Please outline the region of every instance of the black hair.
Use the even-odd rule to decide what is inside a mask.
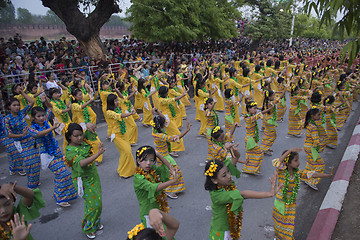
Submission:
[[[164,96],[165,98],[168,92],[168,87],[164,86],[161,86],[159,89],[158,94],[159,92],[159,96],[164,98]]]
[[[304,79],[300,78],[298,81],[298,85],[299,87],[303,86],[304,82],[305,82]]]
[[[283,77],[279,77],[277,80],[277,81],[279,84],[283,83],[285,79]]]
[[[207,105],[213,102],[214,101],[213,98],[207,98],[207,99],[204,105],[204,109],[207,110],[206,104]]]
[[[313,93],[310,100],[312,103],[320,103],[322,99],[322,96],[319,91],[317,91],[313,92]]]
[[[235,68],[231,68],[229,69],[228,70],[229,76],[232,77],[233,77],[235,72],[236,72],[236,69]]]
[[[115,105],[115,101],[117,98],[118,97],[114,94],[109,94],[107,98],[107,110],[111,110],[114,111],[116,106]]]
[[[63,80],[62,78],[61,84],[65,86],[65,83],[70,81],[67,79],[69,78],[64,78]]]
[[[72,92],[71,90],[71,94],[73,97],[71,99],[72,104],[73,103],[77,103],[78,102],[75,97],[78,93],[78,92],[82,92],[81,89],[77,88],[73,88]]]
[[[294,84],[291,88],[291,93],[292,97],[295,93],[295,92],[299,90],[299,86],[297,85],[294,87],[293,88]]]
[[[153,119],[154,125],[155,123],[154,129],[159,133],[163,132],[162,131],[162,127],[163,128],[166,121],[165,118],[162,117],[157,115],[157,117],[156,115]]]
[[[125,90],[125,86],[124,82],[120,81],[119,80],[116,84],[116,88],[118,88],[120,92],[124,91]]]
[[[216,179],[217,177],[218,172],[225,166],[223,161],[215,160],[210,160],[212,161],[208,161],[205,167],[204,173],[209,169],[212,163],[216,164],[217,166],[215,171],[212,176],[206,176],[205,185],[204,183],[205,190],[209,191],[213,190],[217,190],[217,184],[215,184],[212,180],[212,179]]]
[[[33,88],[39,86],[34,82],[32,82],[28,84],[27,87],[27,91],[30,92],[31,92]]]
[[[279,69],[281,63],[278,59],[276,62],[275,60],[274,69]]]
[[[249,76],[250,70],[249,68],[244,68],[243,71],[243,76],[245,77]]]
[[[14,96],[20,94],[15,92],[17,87],[22,85],[19,83],[18,84],[14,84],[12,87],[12,92]]]
[[[230,98],[234,95],[232,94],[231,93],[232,89],[228,88],[224,91],[224,94],[225,98]]]
[[[273,61],[271,60],[267,60],[266,65],[268,67],[270,67],[272,65]]]
[[[144,89],[145,91],[145,87],[142,85],[147,81],[143,78],[140,78],[138,81],[138,89],[137,89],[139,94],[140,92],[141,94],[141,90]]]
[[[146,228],[142,230],[141,230],[137,235],[132,238],[132,240],[162,240],[162,237],[157,233],[156,232],[153,228]],[[130,240],[128,237],[127,240]]]
[[[335,101],[335,97],[332,95],[327,96],[323,101],[323,104],[326,105],[327,104],[331,104]]]
[[[319,108],[311,108],[311,109],[307,111],[305,119],[304,128],[306,128],[310,122],[311,118],[311,117],[320,112]]]
[[[249,112],[249,108],[251,108],[257,105],[251,106],[254,102],[255,103],[254,101],[250,101],[246,103],[246,111]]]
[[[13,97],[10,97],[9,101],[7,102],[6,106],[9,110],[10,105],[14,102],[16,101],[19,102],[20,105],[20,103],[18,99]]]
[[[196,96],[200,96],[198,94],[198,90],[202,88],[201,87],[205,82],[205,80],[201,79],[199,81],[198,79],[196,83],[195,92]]]
[[[67,132],[65,133],[65,137],[68,143],[71,143],[71,137],[74,131],[77,130],[83,132],[83,131],[82,127],[78,124],[76,123],[70,123],[68,126]]]
[[[40,112],[45,112],[44,108],[37,106],[36,106],[32,108],[31,111],[31,116],[34,118],[37,113]]]
[[[77,88],[79,88],[79,86],[78,86],[81,82],[81,80],[76,80],[73,82],[73,86]]]
[[[136,154],[136,159],[137,159],[141,160],[146,158],[147,156],[151,154],[154,155],[154,162],[156,159],[156,153],[154,148],[150,146],[146,145],[147,146],[143,146],[137,149]],[[136,161],[137,166],[138,166],[138,162]],[[144,149],[146,150],[143,150]]]
[[[340,90],[341,90],[341,89],[345,82],[343,81],[338,81],[336,84],[337,89]]]
[[[56,88],[51,88],[49,91],[49,97],[52,99],[54,93],[61,93],[60,89]]]
[[[265,90],[264,93],[264,97],[262,111],[269,108],[269,99],[274,93],[274,91],[270,90]],[[267,113],[270,114],[270,112]]]
[[[216,127],[212,129],[211,134],[211,138],[213,138],[215,140],[219,138],[220,136],[224,131],[220,128],[218,131],[214,132],[214,130]]]
[[[261,65],[256,65],[255,68],[256,73],[257,72],[261,70]]]
[[[294,158],[299,155],[298,152],[290,152],[288,160],[287,165],[291,163]],[[285,150],[282,154],[283,155],[289,150]]]
[[[100,87],[102,91],[103,89],[103,85],[105,84],[109,84],[109,81],[107,80],[102,80],[100,83]]]

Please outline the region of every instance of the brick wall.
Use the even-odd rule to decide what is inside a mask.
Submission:
[[[68,39],[76,39],[72,35],[67,32],[65,25],[20,25],[0,24],[0,36],[6,39],[13,37],[17,32],[21,35],[23,40],[34,40],[39,39],[42,35],[48,40],[57,40],[64,36]],[[130,34],[128,28],[120,26],[105,26],[101,28],[100,35],[101,38],[122,38],[122,36]]]

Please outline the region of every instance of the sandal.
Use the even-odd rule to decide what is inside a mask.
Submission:
[[[174,193],[170,194],[172,193],[165,193],[169,198],[174,199],[178,199],[178,196]]]
[[[59,203],[55,203],[58,205],[62,207],[69,207],[72,205],[70,203],[66,202],[63,202]]]
[[[26,176],[26,172],[24,171],[20,171],[17,173],[21,176]]]
[[[89,233],[85,235],[90,239],[95,239],[96,237],[95,233]]]
[[[100,224],[97,230],[98,231],[103,229],[104,227],[104,225]]]
[[[16,173],[11,171],[9,171],[10,176],[14,176]]]
[[[169,154],[174,157],[179,157],[179,155],[175,152],[170,152]]]

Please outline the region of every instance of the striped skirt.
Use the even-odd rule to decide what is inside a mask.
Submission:
[[[178,173],[179,173],[179,178],[176,182],[165,189],[164,188],[164,192],[169,193],[176,193],[183,192],[185,189],[185,185],[183,180],[183,176],[181,171],[178,165],[173,165],[174,170]],[[166,159],[171,158],[173,158],[169,155],[165,156]],[[173,177],[171,174],[169,177],[170,180],[174,178]],[[172,161],[168,161],[171,162],[175,162],[174,160]]]
[[[294,239],[293,235],[294,231],[295,220],[296,208],[296,202],[294,203],[289,205],[285,205],[285,213],[283,216],[274,206],[273,211],[273,216],[275,235],[275,239],[278,240],[292,240]]]
[[[35,146],[35,142],[34,138],[29,135],[26,138],[20,141],[23,150],[21,153],[21,155],[24,161],[26,175],[27,175],[28,184],[28,188],[32,189],[37,188],[40,182],[40,157],[39,151]]]
[[[340,111],[336,114],[336,123],[338,129],[339,127],[339,129],[343,127],[344,124],[347,119],[347,114],[345,109]]]
[[[288,134],[293,135],[298,135],[302,133],[302,123],[300,115],[300,113],[296,115],[295,114],[295,109],[290,108],[289,113],[288,133]]]
[[[326,143],[336,146],[338,145],[338,133],[336,127],[334,127],[331,123],[329,119],[326,119],[326,127],[328,139],[327,138],[328,142]]]
[[[325,164],[323,160],[319,154],[319,156],[316,161],[313,159],[311,149],[312,148],[304,147],[307,159],[305,170],[310,171],[314,171],[320,173],[324,173],[325,168]],[[320,182],[320,178],[312,178],[308,179],[302,179],[302,180],[310,185],[314,186],[314,187]]]
[[[55,175],[54,184],[55,182],[54,191],[54,195],[53,195],[57,203],[65,202],[69,201],[77,198],[77,192],[75,188],[74,187],[72,179],[71,174],[67,169],[64,163],[64,159],[61,153],[59,148],[58,147],[55,159],[51,161],[48,167],[54,174]]]
[[[284,107],[281,102],[278,104],[277,105],[277,117],[280,121],[281,118],[282,120],[286,112],[287,108],[286,102],[284,105]]]
[[[260,172],[260,168],[262,163],[263,157],[263,152],[258,145],[253,148],[248,150],[246,150],[246,162],[243,167],[242,170],[244,173],[255,174],[259,174]],[[245,145],[246,147],[246,142]]]
[[[3,144],[7,153],[8,153],[9,171],[14,172],[22,172],[23,170],[23,159],[21,155],[17,150],[12,139],[6,137],[0,139],[1,144]]]
[[[265,122],[264,121],[264,125],[265,127],[263,136],[261,146],[262,151],[267,151],[271,148],[273,144],[276,139],[277,135],[276,126],[274,125],[269,124]]]

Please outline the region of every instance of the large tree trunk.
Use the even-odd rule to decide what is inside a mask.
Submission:
[[[92,37],[87,41],[83,41],[80,39],[78,39],[79,42],[81,47],[82,47],[86,54],[87,55],[91,57],[95,57],[97,59],[101,59],[105,60],[106,58],[105,54],[105,50],[100,38],[98,34]]]
[[[87,54],[91,57],[105,59],[105,52],[99,36],[100,28],[106,23],[113,13],[117,13],[120,12],[119,6],[117,5],[116,0],[98,0],[95,10],[86,17],[82,14],[78,8],[78,0],[42,0],[43,5],[50,8],[65,24],[68,32],[76,37]]]

